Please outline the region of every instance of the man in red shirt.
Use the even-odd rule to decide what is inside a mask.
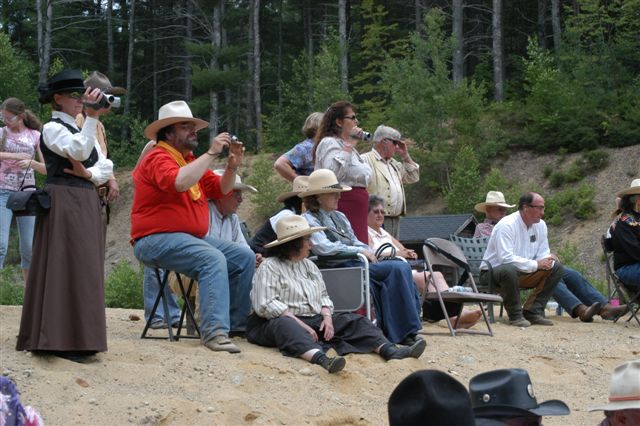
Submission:
[[[246,246],[205,236],[209,226],[208,199],[221,198],[233,190],[236,172],[243,158],[243,144],[232,143],[229,133],[221,133],[212,140],[208,150],[197,159],[192,152],[198,145],[196,132],[207,127],[209,123],[193,117],[188,105],[182,101],[174,101],[162,106],[159,111],[159,118],[145,128],[145,137],[158,141],[156,145],[141,161],[133,173],[135,190],[131,214],[131,234],[136,258],[149,267],[175,271],[197,280],[200,303],[200,330],[203,345],[212,350],[236,353],[241,351],[229,338],[229,332],[244,332],[251,304],[249,296],[254,269],[255,259],[253,252]],[[209,168],[213,160],[218,157],[225,146],[230,148],[224,175],[218,177]]]

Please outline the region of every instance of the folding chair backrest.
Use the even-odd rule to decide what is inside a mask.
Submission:
[[[456,259],[460,262],[468,265],[467,259],[460,248],[455,244],[442,238],[430,238],[426,240]],[[460,268],[459,264],[449,258],[445,255],[439,253],[431,248],[427,245],[425,245],[424,256],[425,256],[425,260],[433,266],[449,266],[455,268]]]
[[[363,306],[364,300],[362,281],[362,267],[345,267],[343,268],[334,268],[322,269],[321,271],[327,290],[331,299],[334,304],[334,310],[340,312],[351,312],[356,310]]]
[[[470,238],[466,238],[454,235],[450,235],[450,240],[460,248],[466,258],[471,269],[471,273],[476,281],[479,281],[480,266],[488,244],[489,237]]]

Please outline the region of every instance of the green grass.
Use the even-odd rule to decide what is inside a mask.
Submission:
[[[7,265],[0,272],[0,305],[22,305],[24,294],[24,288],[21,268],[17,265]]]

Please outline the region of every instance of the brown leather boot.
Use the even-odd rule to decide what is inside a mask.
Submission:
[[[602,308],[599,313],[599,314],[603,320],[614,320],[619,317],[625,314],[628,310],[627,305],[614,306],[607,302]]]
[[[601,311],[602,306],[600,302],[597,302],[588,307],[583,304],[578,305],[573,311],[572,315],[575,319],[575,317],[579,317],[582,322],[593,322],[593,317]]]

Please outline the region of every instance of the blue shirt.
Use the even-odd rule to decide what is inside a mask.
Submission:
[[[314,170],[314,166],[312,158],[312,150],[314,142],[312,139],[307,139],[297,144],[290,150],[284,154],[285,158],[289,161],[298,175],[309,176]]]

